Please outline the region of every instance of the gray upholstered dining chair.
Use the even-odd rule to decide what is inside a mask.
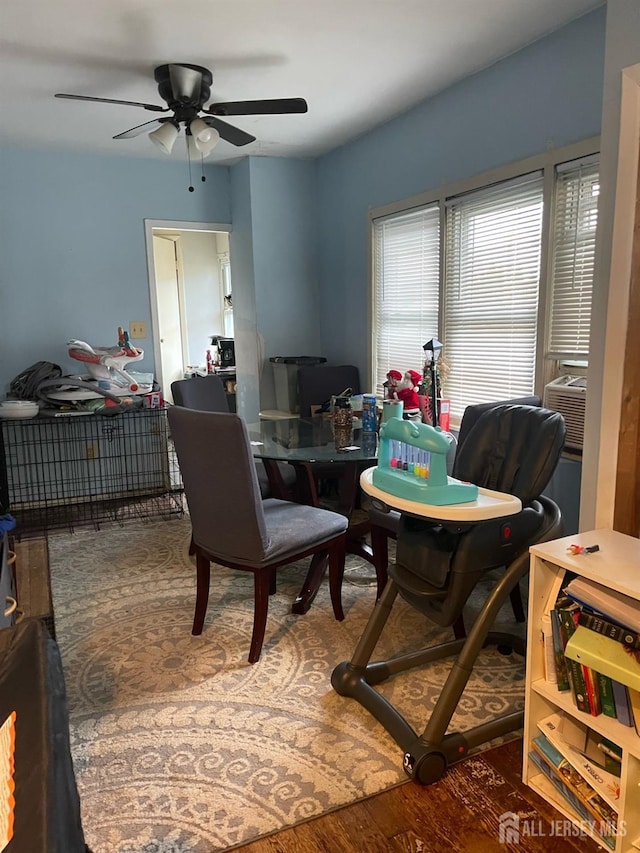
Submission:
[[[318,365],[313,367],[303,366],[298,369],[297,379],[299,412],[301,417],[311,416],[311,406],[326,403],[333,395],[338,395],[344,390],[350,387],[353,394],[361,393],[359,372],[357,367],[353,365]]]
[[[174,405],[167,413],[182,476],[191,522],[197,572],[196,602],[192,633],[200,634],[203,628],[209,596],[211,562],[234,569],[249,571],[254,574],[254,620],[249,659],[252,664],[259,659],[265,635],[269,595],[275,593],[276,569],[311,555],[315,561],[328,559],[331,602],[336,619],[344,619],[341,599],[347,520],[344,516],[315,507],[271,498],[261,499],[247,428],[243,420],[237,414],[204,412]]]
[[[171,391],[175,405],[205,411],[229,412],[227,397],[223,381],[219,376],[213,374],[205,376],[197,376],[190,379],[177,380],[171,383]]]
[[[171,391],[175,405],[202,411],[217,412],[229,412],[228,401],[222,379],[216,375],[208,375],[203,377],[198,376],[191,379],[177,380],[171,383]],[[291,499],[295,496],[297,485],[297,476],[294,468],[284,463],[279,463],[276,468],[281,480],[281,488]],[[270,497],[271,490],[268,476],[262,461],[256,458],[255,462],[261,494],[263,498]]]

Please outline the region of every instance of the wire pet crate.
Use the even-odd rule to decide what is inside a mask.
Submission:
[[[137,518],[169,517],[184,514],[183,487],[164,408],[134,410],[109,416],[99,414],[3,420],[0,447],[3,482],[0,487],[17,522],[16,535],[46,531],[53,528],[68,527]]]

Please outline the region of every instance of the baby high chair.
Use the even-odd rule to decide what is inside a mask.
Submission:
[[[385,478],[379,489],[390,505],[401,509],[395,562],[388,567],[389,579],[350,660],[340,663],[332,673],[332,685],[339,694],[355,699],[374,716],[401,747],[406,775],[424,785],[438,780],[449,765],[465,757],[473,747],[518,729],[523,723],[522,711],[503,714],[462,732],[447,730],[481,651],[486,645],[495,644],[503,652],[524,652],[524,641],[521,633],[497,631],[493,627],[499,611],[528,570],[530,545],[562,536],[562,514],[554,502],[541,494],[553,473],[564,444],[566,429],[562,415],[541,407],[501,405],[483,414],[460,447],[456,459],[456,476],[485,489],[518,499],[522,509],[513,515],[465,521],[465,511],[470,519],[473,504],[460,503],[459,519],[446,507],[429,500],[423,505],[396,497],[385,486]],[[398,596],[441,627],[456,626],[476,585],[498,571],[467,636],[429,647],[418,647],[385,660],[370,661]],[[414,729],[398,710],[375,687],[397,674],[413,670],[412,678],[419,680],[430,677],[418,668],[449,657],[454,658],[447,679],[422,733]]]

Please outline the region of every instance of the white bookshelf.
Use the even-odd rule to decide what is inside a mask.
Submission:
[[[551,714],[560,711],[615,742],[622,748],[621,788],[617,824],[625,829],[617,835],[615,853],[637,853],[640,846],[640,739],[634,730],[603,714],[596,717],[577,710],[570,692],[559,692],[555,684],[545,679],[544,650],[541,640],[542,617],[551,592],[559,587],[567,571],[571,572],[634,598],[640,602],[640,540],[609,530],[597,530],[571,536],[534,546],[530,550],[531,556],[525,704],[523,781],[569,819],[579,822],[579,818],[555,790],[549,781],[528,757],[531,741],[539,732],[537,721]],[[585,546],[598,545],[600,550],[594,553],[574,555],[567,550],[573,544]],[[594,839],[606,850],[611,850],[594,834]]]

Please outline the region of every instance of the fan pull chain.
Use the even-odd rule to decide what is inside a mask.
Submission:
[[[187,149],[188,161],[189,179],[189,183],[188,192],[194,192],[194,186],[192,185],[191,164],[189,141],[188,135],[185,132],[185,138]]]
[[[206,177],[204,173],[204,154],[201,154],[201,170],[202,168],[201,180],[202,182],[206,182]]]

